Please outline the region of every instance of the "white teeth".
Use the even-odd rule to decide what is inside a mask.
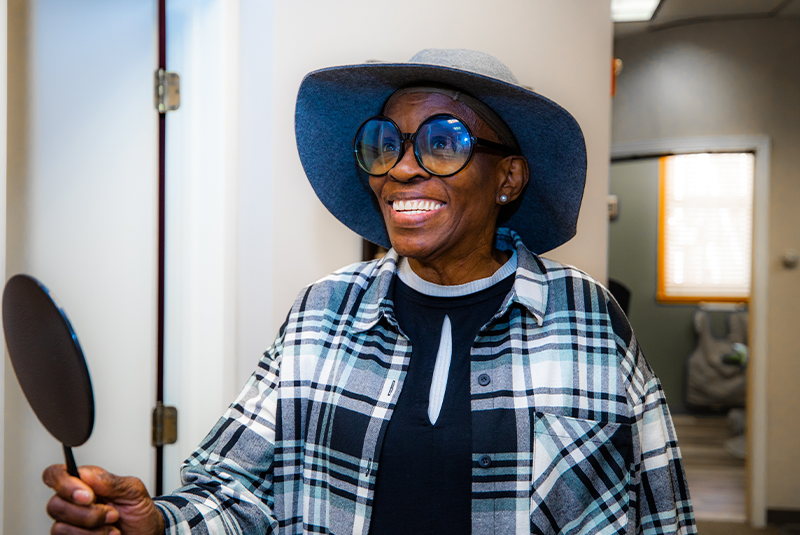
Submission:
[[[404,201],[400,200],[393,201],[392,206],[395,211],[400,211],[411,214],[417,214],[436,210],[440,209],[443,205],[437,202],[428,200],[419,200],[416,199],[412,200],[408,200]]]

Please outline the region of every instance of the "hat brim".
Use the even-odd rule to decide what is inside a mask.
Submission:
[[[514,204],[515,212],[502,225],[516,231],[531,251],[541,254],[567,242],[575,235],[586,175],[586,153],[584,137],[578,123],[566,110],[543,96],[519,86],[464,70],[424,64],[400,64],[372,63],[325,68],[308,74],[301,84],[296,103],[295,124],[297,145],[303,168],[318,198],[337,219],[367,240],[388,248],[390,243],[380,208],[368,184],[368,176],[358,168],[353,155],[352,139],[361,123],[367,118],[377,114],[390,95],[400,88],[425,82],[448,85],[466,92],[482,101],[500,115],[515,135],[530,168],[530,180],[525,192]]]

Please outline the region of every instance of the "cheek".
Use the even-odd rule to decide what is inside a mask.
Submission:
[[[373,193],[374,198],[378,205],[378,209],[387,227],[389,226],[389,213],[391,209],[389,205],[382,200],[382,193],[385,182],[385,178],[377,178],[371,177],[369,181],[369,186]]]
[[[464,205],[463,213],[464,217],[470,219],[473,226],[482,228],[488,226],[495,227],[497,216],[499,212],[499,207],[496,202],[496,191],[490,184],[484,183],[468,192],[463,192],[462,201]]]
[[[383,187],[384,181],[380,179],[376,178],[370,177],[369,181],[369,185],[375,197],[378,201],[381,206],[384,204],[381,201],[381,195]]]

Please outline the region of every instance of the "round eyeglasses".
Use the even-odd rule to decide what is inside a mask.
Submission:
[[[509,155],[514,154],[514,149],[505,145],[473,136],[467,125],[456,117],[446,114],[436,114],[422,122],[414,134],[402,133],[397,125],[390,118],[383,116],[376,116],[366,120],[359,128],[353,142],[355,157],[361,169],[371,176],[384,175],[400,161],[404,154],[406,140],[410,140],[417,163],[427,172],[435,176],[448,176],[456,174],[468,164],[475,150],[483,150]]]

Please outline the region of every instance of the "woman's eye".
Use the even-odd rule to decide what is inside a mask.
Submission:
[[[431,139],[430,145],[433,150],[445,150],[451,148],[452,144],[451,140],[445,137],[439,136]]]
[[[397,144],[393,141],[385,141],[382,146],[382,152],[386,153],[387,152],[397,152],[398,148]]]

